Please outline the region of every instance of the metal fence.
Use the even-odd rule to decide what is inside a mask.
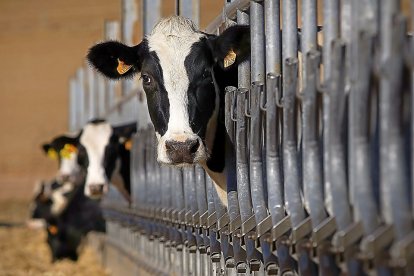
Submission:
[[[226,88],[226,127],[236,151],[237,178],[229,182],[228,197],[228,207],[222,206],[210,179],[199,166],[180,170],[161,166],[156,162],[155,135],[148,118],[144,95],[134,81],[118,85],[102,79],[85,66],[78,70],[70,85],[70,129],[79,129],[90,117],[106,116],[112,124],[138,120],[138,132],[134,138],[132,163],[133,203],[129,208],[111,193],[105,200],[109,241],[121,251],[130,255],[148,274],[197,275],[234,275],[238,273],[268,274],[337,275],[342,272],[352,275],[376,274],[385,275],[414,274],[413,192],[414,152],[413,140],[414,122],[414,45],[406,31],[414,17],[414,5],[403,11],[399,0],[302,0],[300,6],[296,0],[271,0],[257,1],[237,0],[224,4],[222,12],[205,31],[218,34],[231,24],[249,24],[251,29],[251,62],[239,65],[239,86]],[[122,39],[129,43],[133,20],[141,20],[146,34],[160,17],[160,0],[143,0],[143,13],[139,14],[135,0],[125,0]],[[177,1],[177,11],[198,21],[199,1]],[[106,38],[119,38],[116,22],[106,22]],[[318,44],[318,28],[323,41]],[[116,102],[117,89],[122,97]]]

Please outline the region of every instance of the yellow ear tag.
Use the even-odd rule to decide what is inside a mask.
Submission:
[[[235,62],[237,54],[236,56],[236,54],[233,50],[232,48],[227,54],[225,58],[224,59],[224,68],[226,68],[230,66]]]
[[[54,160],[58,158],[58,154],[57,153],[53,148],[49,148],[47,152],[47,156],[52,159],[54,159]]]
[[[50,225],[48,226],[48,230],[52,235],[56,235],[58,233],[58,229],[57,226],[54,225]]]
[[[117,72],[122,75],[128,72],[132,67],[132,65],[128,65],[126,64],[122,61],[118,59],[117,59],[118,61]]]
[[[132,143],[131,139],[128,139],[124,144],[125,149],[129,151],[132,149]]]
[[[71,154],[77,152],[77,148],[74,145],[70,144],[65,144],[63,148],[60,151],[60,155],[62,158],[66,158],[66,159],[70,158]]]

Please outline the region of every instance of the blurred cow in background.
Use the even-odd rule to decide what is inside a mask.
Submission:
[[[80,167],[77,161],[77,148],[79,141],[78,135],[75,136],[61,135],[54,138],[50,143],[46,143],[42,145],[42,147],[47,156],[58,161],[59,166],[56,178],[57,181],[62,183],[63,182],[69,181],[73,183],[78,182],[81,177],[80,173]]]
[[[108,190],[109,183],[113,184],[129,202],[131,189],[130,180],[130,159],[131,137],[136,131],[136,123],[118,126],[111,126],[106,120],[94,120],[85,125],[79,137],[79,145],[78,158],[79,164],[86,174],[85,185],[85,195],[92,198],[101,198]]]

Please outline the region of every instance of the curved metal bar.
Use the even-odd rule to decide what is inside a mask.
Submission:
[[[297,123],[296,118],[297,114],[295,97],[296,93],[297,77],[297,68],[298,60],[295,58],[290,58],[285,61],[284,70],[283,90],[284,95],[283,124],[283,160],[285,204],[287,213],[290,215],[293,227],[297,227],[305,218],[305,212],[302,203],[301,192],[300,188],[301,184],[297,146],[297,134],[296,127]]]
[[[335,40],[333,44],[333,68],[332,77],[330,81],[329,106],[329,147],[325,150],[329,150],[329,161],[327,170],[329,171],[329,181],[331,184],[331,188],[327,193],[327,197],[328,205],[332,205],[333,214],[335,217],[338,228],[338,230],[344,230],[352,222],[351,217],[348,195],[345,158],[344,130],[345,124],[345,85],[344,60],[345,48],[343,42],[339,40]]]

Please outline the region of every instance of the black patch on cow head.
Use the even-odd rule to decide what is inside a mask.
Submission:
[[[189,81],[189,85],[187,93],[188,101],[188,106],[187,106],[190,124],[193,132],[197,134],[204,142],[208,122],[212,115],[216,106],[216,94],[213,77],[213,66],[214,62],[212,54],[207,43],[207,38],[202,38],[201,40],[193,45],[189,54],[186,58],[184,62]]]
[[[57,155],[59,164],[60,164],[62,156],[60,154],[61,151],[65,146],[67,144],[74,146],[76,148],[78,148],[79,144],[79,136],[77,137],[72,137],[64,135],[60,135],[52,139],[51,143],[46,143],[42,145],[42,149],[46,155],[47,154],[52,150],[55,151],[56,155]]]
[[[162,69],[160,65],[159,59],[156,53],[152,51],[147,54],[143,62],[141,76],[144,90],[146,94],[147,101],[150,117],[156,131],[162,136],[166,133],[168,127],[168,123],[170,114],[169,110],[170,106],[168,94],[164,85],[163,73]]]
[[[145,52],[147,43],[141,43],[133,47],[128,46],[116,41],[109,41],[107,42],[99,43],[89,49],[87,56],[89,63],[101,73],[107,77],[113,79],[117,79],[131,77],[141,70],[142,52]],[[132,66],[129,70],[122,74],[117,69],[121,61],[128,66]]]

